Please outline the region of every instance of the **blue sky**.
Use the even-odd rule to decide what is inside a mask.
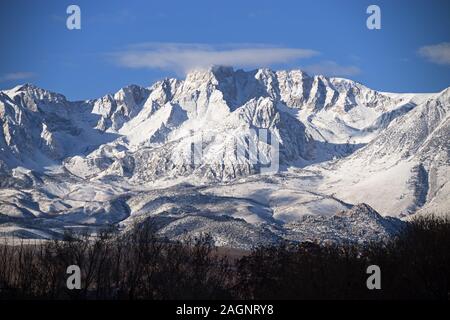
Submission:
[[[113,1],[48,1],[2,0],[0,6],[0,89],[10,88],[21,83],[29,82],[50,90],[63,93],[71,100],[94,98],[113,92],[131,83],[147,86],[164,77],[183,77],[184,72],[197,64],[216,62],[232,64],[249,70],[257,66],[279,69],[302,68],[313,74],[317,72],[346,77],[359,81],[374,89],[395,92],[435,92],[450,86],[450,0],[408,1],[400,0],[390,1],[338,0],[294,1],[235,0],[219,1],[204,0],[178,1]],[[81,30],[67,30],[66,25],[66,9],[71,3],[81,7]],[[369,30],[366,26],[366,9],[371,3],[381,7],[381,30]]]

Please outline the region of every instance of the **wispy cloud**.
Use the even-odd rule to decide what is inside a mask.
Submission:
[[[309,73],[313,74],[317,74],[329,76],[353,76],[358,74],[362,71],[357,66],[349,65],[346,66],[340,65],[334,61],[323,61],[317,64],[309,65],[302,68]]]
[[[443,43],[432,45],[425,46],[421,47],[418,51],[420,55],[424,57],[428,60],[434,63],[445,65],[450,65],[450,42],[443,42]]]
[[[223,65],[243,67],[259,67],[270,66],[275,64],[292,62],[301,59],[316,56],[319,52],[309,49],[294,48],[273,46],[262,44],[240,44],[212,45],[187,43],[145,43],[129,47],[128,50],[113,53],[112,56],[115,62],[122,66],[133,68],[155,68],[172,70],[178,72],[186,72],[192,69],[208,67],[214,65]]]
[[[32,72],[14,72],[12,73],[8,73],[1,75],[0,76],[0,82],[8,81],[23,80],[31,78],[35,76],[36,74]]]

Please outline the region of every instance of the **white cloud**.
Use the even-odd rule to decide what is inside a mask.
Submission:
[[[34,73],[30,72],[12,72],[14,73],[9,73],[1,75],[0,78],[0,82],[9,81],[22,80],[34,77],[35,75]]]
[[[320,53],[310,49],[306,49],[282,47],[271,46],[262,44],[230,44],[217,46],[201,44],[161,43],[145,43],[132,46],[128,50],[111,54],[118,65],[133,68],[155,68],[173,70],[177,72],[186,72],[192,69],[208,67],[214,65],[224,65],[240,67],[266,67],[274,64],[292,62],[299,59],[312,57]]]
[[[307,72],[313,74],[331,76],[353,76],[358,74],[362,71],[358,67],[350,65],[346,66],[339,65],[339,64],[333,61],[323,61],[316,64],[305,66],[303,69]]]
[[[424,57],[428,60],[434,63],[446,65],[450,65],[450,42],[444,42],[439,44],[420,47],[418,51],[420,55]]]

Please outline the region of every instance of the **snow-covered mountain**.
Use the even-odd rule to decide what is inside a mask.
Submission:
[[[398,229],[398,221],[369,214],[363,224],[338,214],[364,201],[384,216],[405,216],[430,213],[449,214],[449,127],[450,89],[434,94],[397,94],[378,92],[351,80],[308,75],[300,70],[276,71],[265,69],[250,71],[234,70],[227,66],[189,72],[184,80],[166,79],[146,88],[132,85],[98,99],[73,102],[60,95],[28,84],[0,92],[0,232],[28,237],[55,237],[66,227],[96,227],[114,223],[124,230],[135,222],[150,218],[159,225],[161,234],[176,239],[187,234],[211,232],[219,244],[242,247],[284,239],[297,240],[314,237],[320,240],[349,238],[358,241],[379,238],[383,232],[370,232],[367,225],[382,225],[387,235]],[[346,231],[349,227],[343,225],[354,225],[358,229],[351,234]],[[318,232],[328,226],[327,235]]]

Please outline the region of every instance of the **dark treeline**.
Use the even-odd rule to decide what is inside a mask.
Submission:
[[[0,246],[0,299],[7,299],[417,299],[448,299],[450,285],[450,224],[449,219],[417,219],[407,225],[402,234],[388,243],[376,243],[364,246],[352,245],[320,245],[312,243],[292,244],[285,243],[277,246],[256,248],[250,253],[233,258],[227,257],[214,247],[212,239],[207,235],[181,243],[163,241],[156,237],[151,226],[142,223],[135,231],[118,237],[111,232],[103,232],[94,239],[74,234],[67,234],[64,240],[43,242],[36,244],[25,243],[12,245],[6,242]],[[374,263],[381,268],[381,290],[368,290],[366,286],[366,268]],[[69,265],[78,265],[81,270],[81,290],[69,290],[66,285],[66,270]]]

